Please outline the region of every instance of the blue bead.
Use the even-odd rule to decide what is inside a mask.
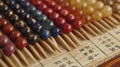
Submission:
[[[16,0],[19,4],[25,8],[27,8],[31,5],[30,4],[28,1],[24,0]]]
[[[37,19],[37,20],[43,23],[47,18],[47,16],[42,14],[43,15],[41,15],[35,19]]]
[[[37,22],[35,19],[31,18],[28,18],[24,19],[25,22],[31,26],[34,26]]]
[[[34,31],[39,32],[41,32],[39,31],[43,28],[42,27],[40,24],[36,23],[35,25],[34,23],[33,29]]]
[[[33,16],[37,18],[38,17],[42,15],[42,11],[36,9],[35,12],[32,13]]]
[[[43,25],[45,29],[50,30],[54,27],[54,22],[48,19],[46,20],[45,20],[43,24],[41,25]]]
[[[36,7],[35,7],[32,5],[30,5],[27,9],[31,14],[36,11]]]
[[[50,32],[48,30],[42,29],[39,33],[39,34],[41,38],[41,39],[45,40],[49,38],[50,36]]]
[[[56,36],[60,34],[60,29],[57,27],[55,27],[55,28],[51,30],[51,35],[54,37],[58,37]]]
[[[25,14],[25,10],[21,8],[19,8],[18,10],[17,8],[17,12],[19,15],[23,15],[24,12]]]

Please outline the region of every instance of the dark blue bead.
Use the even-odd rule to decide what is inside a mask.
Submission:
[[[40,15],[39,17],[35,18],[42,23],[47,19],[47,16],[42,14],[43,15]]]
[[[27,25],[22,21],[21,20],[15,23],[15,27],[19,28],[17,29],[22,29]]]
[[[39,34],[41,38],[41,39],[45,40],[49,38],[50,36],[50,32],[48,30],[42,29],[39,33]]]
[[[24,0],[16,0],[16,2],[17,2],[22,6],[25,8],[27,8],[31,5],[30,4],[28,1]]]
[[[33,16],[37,18],[38,17],[42,15],[42,11],[40,11],[36,9],[35,12],[32,13]]]
[[[21,17],[25,12],[25,10],[21,8],[20,7],[17,11],[17,12]]]
[[[56,36],[60,34],[60,29],[57,27],[53,28],[51,31],[51,35],[54,37],[58,37]]]
[[[31,27],[24,27],[22,30],[23,35],[25,36],[32,33],[31,29],[29,28]]]
[[[35,25],[34,23],[33,29],[34,31],[39,32],[41,32],[39,31],[43,28],[42,27],[40,24],[36,23]]]
[[[18,10],[20,7],[20,5],[16,3],[9,3],[9,4],[13,10]]]
[[[6,1],[9,5],[14,5],[15,4],[15,0],[10,0]]]
[[[29,34],[27,39],[30,44],[34,45],[38,40],[38,36],[34,34]]]
[[[27,7],[27,9],[31,14],[37,10],[36,7],[33,6],[33,5],[29,5],[31,6]]]
[[[31,26],[35,25],[37,22],[35,19],[31,18],[28,18],[24,19],[25,22]]]
[[[45,29],[50,30],[54,27],[54,22],[48,19],[46,20],[45,20],[43,24],[41,25],[43,25]]]

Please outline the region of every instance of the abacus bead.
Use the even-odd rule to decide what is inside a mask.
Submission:
[[[52,13],[54,11],[50,8],[46,8],[44,12],[44,14],[48,15]]]
[[[53,37],[58,37],[56,36],[60,34],[60,29],[57,27],[56,27],[52,29],[51,34]]]
[[[66,20],[64,18],[60,17],[55,20],[55,24],[61,27],[65,22],[66,24]]]
[[[86,4],[92,5],[96,3],[96,0],[88,0],[84,1],[88,3]]]
[[[94,10],[93,6],[87,6],[84,10],[85,13],[90,14],[94,13],[95,9]]]
[[[8,17],[10,17],[9,20],[13,22],[10,23],[14,23],[19,20],[19,19],[18,15],[14,14],[10,16]]]
[[[95,11],[92,16],[93,21],[94,20],[98,20],[102,18],[103,16],[103,14],[99,11]]]
[[[47,9],[47,5],[43,3],[42,3],[38,5],[38,9],[42,10],[43,11],[46,7]]]
[[[59,17],[59,14],[55,12],[52,12],[49,16],[50,19],[55,20]]]
[[[9,16],[13,15],[13,12],[10,10],[9,10],[4,13],[4,14]]]
[[[65,9],[61,9],[59,12],[62,17],[63,15],[63,17],[67,16],[69,12]]]
[[[15,49],[16,49],[14,45],[10,45],[8,44],[7,46],[3,48],[4,53],[8,56],[10,56],[15,53]]]
[[[82,21],[80,20],[74,20],[74,22],[72,24],[75,29],[80,29],[82,26]]]
[[[22,49],[28,45],[28,44],[25,38],[21,37],[19,37],[16,41],[16,45],[18,49]]]
[[[57,4],[52,0],[47,0],[45,1],[48,6],[52,7]]]
[[[17,40],[17,38],[21,37],[21,33],[19,31],[15,30],[13,31],[12,32],[10,36],[13,41]]]
[[[42,15],[42,11],[38,10],[33,11],[35,12],[31,12],[34,14],[31,14],[35,17],[39,17],[38,16]]]
[[[1,18],[3,19],[0,19],[0,26],[2,26],[8,24],[8,22],[5,18]]]
[[[62,26],[62,30],[65,34],[69,34],[72,30],[72,26],[70,24],[66,23],[65,22]]]
[[[4,26],[3,30],[5,34],[8,34],[14,30],[14,27],[10,24],[8,24]]]
[[[115,3],[113,7],[114,11],[119,14],[120,14],[120,4],[119,3]]]
[[[75,18],[76,17],[72,14],[68,14],[66,17],[67,21],[72,22]]]
[[[61,10],[61,6],[56,4],[53,8],[56,12],[57,10],[57,12]]]
[[[43,3],[39,0],[29,0],[33,5],[37,6],[38,4]]]
[[[42,29],[39,33],[40,37],[44,40],[48,39],[50,36],[50,32],[47,30]]]
[[[4,47],[8,44],[5,44],[9,41],[7,37],[2,35],[2,37],[0,34],[0,47]]]
[[[100,9],[104,7],[104,3],[101,1],[97,1],[95,4],[94,8],[96,9]]]
[[[75,5],[78,9],[82,9],[86,7],[87,6],[89,5],[84,1],[80,1],[82,2],[79,2],[79,4],[75,4]]]
[[[24,21],[26,21],[26,23],[30,25],[31,26],[32,26],[38,22],[33,18],[28,18]]]
[[[23,35],[26,35],[31,34],[32,31],[31,31],[30,27],[24,27],[22,30]]]
[[[46,21],[45,19],[44,25],[43,23],[44,29],[51,30],[54,26],[54,22],[48,19]]]
[[[23,6],[25,7],[23,8],[26,8],[30,6],[30,3],[25,0],[15,0],[17,1]]]
[[[39,32],[40,32],[40,31],[42,28],[43,27],[39,24],[37,23],[33,26],[33,30]]]
[[[102,13],[104,17],[107,17],[111,15],[112,13],[112,8],[109,6],[104,6],[101,10]]]
[[[19,28],[20,29],[24,28],[26,25],[22,20],[20,21],[19,21],[15,23],[15,27]]]
[[[33,5],[29,5],[31,6],[27,7],[27,10],[31,13],[37,10],[36,7],[33,6]]]
[[[35,19],[39,21],[42,23],[47,19],[47,16],[43,14],[41,15],[40,16]]]
[[[70,4],[73,5],[77,4],[78,3],[77,0],[70,0]]]
[[[28,37],[28,39],[27,39],[30,44],[34,45],[38,40],[38,36],[34,34],[29,34]]]

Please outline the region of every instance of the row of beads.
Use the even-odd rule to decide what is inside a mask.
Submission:
[[[89,20],[96,20],[100,19],[104,17],[110,16],[112,14],[112,10],[111,7],[107,6],[104,6],[103,2],[94,0],[83,0],[85,1],[81,0],[69,0],[71,1],[58,0],[60,1],[57,0],[58,1],[54,0],[58,3],[60,3],[60,2],[61,1],[62,4],[62,2],[66,2],[65,3],[63,6],[65,9],[65,7],[74,6],[75,7],[74,12],[76,12],[81,15],[81,9],[83,14],[83,15],[87,15],[85,14],[90,15],[91,19]],[[67,2],[67,6],[66,4]]]
[[[67,22],[63,17],[59,17],[61,16],[56,12],[52,10],[54,9],[49,8],[46,4],[39,0],[34,1],[32,0],[29,1],[34,5],[36,5],[36,7],[40,10],[44,12],[44,14],[46,14],[49,18],[53,20],[55,24],[61,28],[63,32],[67,34],[71,32],[72,30],[72,26],[69,24]],[[39,1],[39,2],[38,3],[38,1]]]
[[[33,31],[34,31],[39,35],[40,35],[41,38],[44,39],[44,40],[49,38],[50,36],[50,32],[47,30],[43,29],[43,27],[39,24],[37,20],[36,20],[28,13],[22,8],[21,7],[19,4],[15,3],[15,1],[13,0],[9,1],[11,0],[5,2],[7,3],[7,4],[11,6],[11,7],[23,20],[30,26]],[[8,9],[9,9],[9,8],[8,7]]]
[[[42,0],[42,1],[52,8],[54,8],[52,9],[60,14],[60,16],[61,16],[65,18],[67,22],[68,22],[76,29],[80,29],[82,25],[82,21],[80,19],[76,19],[76,17],[72,14],[70,14],[68,10],[64,9],[59,5],[56,4],[55,1],[51,0],[51,1]],[[53,4],[54,4],[54,5],[53,6]]]
[[[22,36],[20,32],[14,28],[14,26],[9,23],[6,19],[2,18],[1,20],[0,18],[0,22],[2,22],[0,28],[1,26],[2,31],[14,42],[15,42],[15,43],[17,47],[17,48],[22,49],[28,45],[26,39]],[[3,22],[4,22],[4,23],[3,24]]]
[[[111,6],[112,8],[113,6],[113,11],[119,14],[120,14],[120,0],[100,0],[102,1],[106,4]]]
[[[35,7],[27,1],[25,0],[20,0],[22,1],[17,1],[24,9],[28,9],[27,10],[34,18],[40,22],[40,23],[44,28],[45,29],[50,30],[51,31],[51,35],[55,37],[60,34],[60,31],[58,27],[55,27],[53,21],[52,21],[49,19],[48,19],[46,15],[42,13],[42,11],[36,9],[36,7]]]
[[[2,8],[4,9],[2,9],[0,9],[0,10],[11,22],[11,23],[15,25],[16,28],[20,30],[23,34],[23,35],[27,37],[27,41],[28,39],[29,43],[34,44],[37,40],[37,36],[36,35],[32,33],[31,29],[27,26],[28,25],[17,16],[19,15],[14,14],[12,11],[7,9],[8,11],[5,12],[4,10],[5,8],[9,8],[5,5],[3,4],[1,5],[0,6]],[[5,19],[2,19],[2,24],[7,23],[5,22],[9,22]],[[2,2],[1,1],[1,3],[2,3]]]
[[[0,48],[2,48],[4,52],[7,56],[9,56],[15,53],[16,48],[15,47],[13,43],[9,40],[7,36],[5,36],[0,30]]]

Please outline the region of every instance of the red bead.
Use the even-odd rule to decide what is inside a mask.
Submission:
[[[75,20],[72,24],[75,29],[80,29],[82,26],[82,21],[80,20]]]
[[[66,23],[66,20],[64,18],[60,17],[55,20],[55,24],[60,27],[65,23]]]
[[[61,6],[56,4],[53,8],[56,12],[57,10],[57,12],[61,10]]]
[[[26,39],[22,37],[21,37],[16,40],[16,44],[18,48],[18,49],[22,49],[28,45]]]
[[[4,26],[3,31],[5,34],[9,34],[11,32],[15,29],[11,24],[8,24]]]
[[[65,34],[69,34],[72,30],[72,26],[70,24],[66,23],[62,25],[62,30]]]
[[[16,46],[12,45],[12,43],[10,41],[11,44],[10,44],[3,48],[4,53],[8,56],[10,56],[15,53],[16,48],[14,47]]]
[[[50,19],[55,20],[59,17],[59,14],[55,12],[52,12],[49,16]]]
[[[65,9],[61,9],[59,12],[62,17],[63,15],[63,17],[67,16],[69,12]]]
[[[0,47],[4,47],[8,44],[5,43],[8,43],[9,40],[8,39],[6,36],[2,35],[1,37],[0,35]]]
[[[52,0],[45,0],[45,2],[48,6],[52,7],[57,4]]]
[[[72,14],[68,14],[66,17],[67,21],[69,22],[73,22],[75,18],[76,17]]]
[[[49,15],[54,11],[50,8],[46,8],[44,12],[46,15]]]
[[[21,33],[19,31],[15,30],[13,31],[12,32],[10,36],[13,41],[16,41],[20,36],[21,38]]]
[[[39,0],[29,0],[33,5],[37,6],[38,4],[43,3]]]
[[[47,8],[47,5],[43,3],[41,3],[37,5],[39,7],[37,8],[43,11]]]
[[[8,24],[8,22],[5,18],[1,18],[3,19],[0,19],[0,26],[4,26],[4,25]]]

